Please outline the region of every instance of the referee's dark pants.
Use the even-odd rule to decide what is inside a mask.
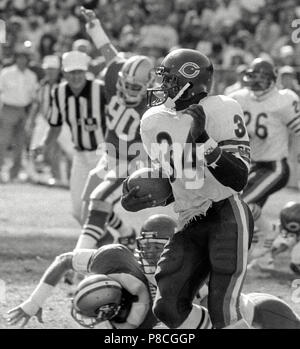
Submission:
[[[208,211],[206,216],[198,217],[173,236],[167,244],[160,258],[155,276],[158,288],[153,310],[157,318],[171,328],[179,327],[188,316],[192,309],[192,302],[201,285],[209,278],[208,308],[212,323],[214,328],[223,328],[234,323],[242,318],[239,308],[239,299],[244,280],[247,264],[248,249],[251,242],[253,231],[253,221],[251,213],[248,207],[241,199],[239,195],[235,195],[229,198],[214,204]]]

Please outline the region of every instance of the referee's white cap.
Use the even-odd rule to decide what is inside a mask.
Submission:
[[[87,71],[90,58],[87,54],[79,51],[71,51],[63,54],[62,58],[62,62],[63,70],[66,72],[70,72],[76,70],[82,70]]]

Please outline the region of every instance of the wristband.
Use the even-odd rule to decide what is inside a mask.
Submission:
[[[110,43],[110,40],[104,31],[99,20],[97,19],[96,19],[91,22],[91,23],[86,25],[86,29],[88,34],[89,34],[93,41],[97,49],[98,49],[104,46],[105,45]]]
[[[207,167],[208,166],[212,166],[218,161],[221,156],[222,150],[218,147],[218,143],[214,140],[211,138],[209,138],[204,144],[204,155]]]
[[[42,282],[36,287],[29,299],[21,304],[21,308],[29,315],[32,316],[36,314],[38,311],[40,307],[41,309],[45,301],[51,294],[54,288],[54,286],[52,286],[46,283]]]

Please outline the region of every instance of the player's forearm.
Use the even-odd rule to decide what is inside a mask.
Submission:
[[[90,36],[96,47],[100,52],[103,57],[105,58],[106,64],[107,64],[113,59],[117,56],[118,52],[116,48],[113,45],[105,32],[99,20],[98,19],[94,19],[87,27],[87,31]]]
[[[67,254],[64,254],[56,258],[52,264],[48,268],[41,279],[39,283],[27,301],[23,302],[21,306],[24,311],[28,314],[32,316],[36,314],[40,308],[42,308],[45,301],[49,298],[57,284],[66,271],[72,268],[72,254],[71,253]]]
[[[246,165],[239,159],[230,153],[223,150],[219,147],[216,147],[213,152],[205,156],[206,163],[208,168],[214,177],[222,184],[227,187],[229,187],[237,192],[241,192],[247,183],[248,175],[248,169]]]

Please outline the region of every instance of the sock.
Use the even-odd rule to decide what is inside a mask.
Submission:
[[[99,200],[91,200],[89,207],[88,215],[85,223],[82,228],[82,232],[77,243],[76,248],[96,248],[99,241],[107,234],[105,227],[111,208],[110,204],[108,204]]]
[[[207,309],[201,306],[194,304],[193,303],[193,307],[191,311],[186,319],[177,329],[210,329],[212,328],[212,324]]]

